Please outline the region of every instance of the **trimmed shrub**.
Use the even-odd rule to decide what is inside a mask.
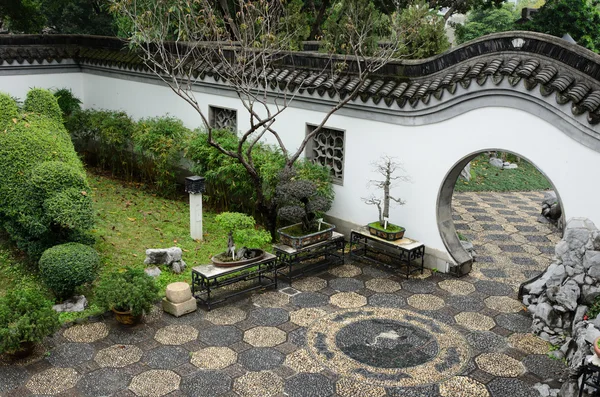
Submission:
[[[96,278],[96,273],[100,259],[98,254],[95,249],[89,246],[78,243],[67,243],[48,248],[42,255],[39,262],[39,268],[42,278],[46,284],[54,293],[61,300],[72,296],[76,288],[86,283],[91,282]]]
[[[33,88],[28,93],[24,105],[24,111],[27,112],[35,113],[46,116],[57,121],[62,122],[62,112],[57,100],[51,92],[47,90],[38,88]]]
[[[117,271],[110,273],[102,279],[96,289],[96,298],[99,305],[107,310],[116,310],[124,312],[131,310],[133,316],[138,316],[149,312],[152,306],[158,299],[158,294],[159,290],[153,278],[140,269],[127,268],[125,271]]]
[[[17,105],[14,99],[8,95],[0,92],[0,130],[3,130],[12,123],[13,123],[13,119],[17,119],[19,117],[19,113]]]
[[[91,241],[87,232],[93,225],[93,215],[91,198],[87,194],[90,190],[82,164],[73,148],[70,138],[61,122],[38,114],[26,114],[19,117],[17,123],[11,122],[4,133],[0,134],[0,227],[4,229],[22,250],[26,250],[34,260],[37,260],[44,250],[55,245],[71,241]]]
[[[67,118],[76,111],[79,111],[81,108],[81,100],[73,95],[72,90],[65,88],[54,91],[54,95],[65,119]]]
[[[31,342],[36,343],[41,341],[47,336],[51,335],[59,329],[60,325],[57,312],[52,309],[52,302],[41,295],[39,291],[31,289],[9,290],[4,297],[0,297],[0,353],[11,353],[20,349],[22,342]]]

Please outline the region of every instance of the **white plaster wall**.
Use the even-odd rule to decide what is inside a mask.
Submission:
[[[10,75],[0,76],[0,92],[8,93],[12,96],[19,98],[21,100],[25,100],[27,92],[32,88],[44,88],[52,90],[64,88],[70,88],[75,96],[79,97],[85,104],[85,97],[83,89],[82,79],[83,73],[75,72],[71,73],[36,74],[22,75]]]
[[[391,192],[406,201],[406,205],[392,207],[389,220],[407,227],[407,236],[425,242],[425,246],[446,252],[439,234],[436,219],[436,203],[439,189],[446,174],[457,161],[471,153],[487,149],[499,149],[515,152],[530,160],[548,176],[558,189],[567,217],[586,216],[600,226],[600,208],[596,204],[599,191],[600,169],[600,154],[580,144],[537,116],[512,108],[490,107],[472,111],[443,122],[421,126],[401,126],[344,116],[333,115],[327,124],[328,127],[346,130],[344,186],[335,186],[336,198],[329,215],[357,224],[365,224],[376,219],[377,211],[375,207],[365,205],[360,198],[369,195],[366,182],[378,176],[372,172],[371,163],[379,159],[382,154],[396,156],[403,162],[406,172],[412,179],[412,183],[402,183]],[[201,126],[201,119],[191,107],[165,87],[85,73],[82,78],[85,106],[89,108],[123,110],[136,118],[169,114],[182,119],[190,128]],[[322,116],[319,112],[290,108],[277,118],[275,128],[282,133],[285,143],[291,149],[297,147],[305,133],[306,123],[319,123]],[[199,94],[197,98],[206,112],[209,104],[238,109],[238,126],[241,131],[248,125],[246,114],[237,99],[224,96]],[[55,85],[54,81],[45,85],[40,78],[38,86]],[[76,76],[68,76],[64,79],[75,82]],[[50,81],[55,77],[46,75]]]

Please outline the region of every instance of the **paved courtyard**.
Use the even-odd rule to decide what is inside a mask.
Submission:
[[[0,362],[0,395],[121,396],[352,396],[537,397],[541,394],[532,387],[540,381],[558,389],[564,366],[547,356],[548,344],[529,334],[530,318],[516,299],[516,288],[523,280],[546,266],[555,237],[551,228],[535,222],[542,195],[537,193],[517,193],[512,195],[460,194],[455,201],[456,224],[463,235],[472,237],[480,259],[471,275],[458,279],[442,274],[429,272],[409,279],[396,276],[385,268],[354,262],[294,282],[292,287],[283,285],[278,291],[264,291],[222,304],[208,313],[202,309],[181,318],[174,318],[156,309],[146,319],[145,323],[133,328],[122,328],[111,318],[65,328],[47,341],[48,355],[42,349],[27,361],[10,365]],[[515,199],[519,209],[502,209]]]

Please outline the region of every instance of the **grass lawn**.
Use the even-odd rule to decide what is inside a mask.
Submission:
[[[186,195],[182,195],[179,199],[164,199],[144,190],[138,185],[112,179],[92,172],[87,172],[97,215],[96,227],[93,231],[97,238],[96,248],[101,256],[100,278],[109,271],[130,266],[144,269],[145,249],[150,248],[164,248],[177,246],[183,249],[183,259],[189,267],[182,274],[177,275],[162,267],[162,274],[156,279],[163,294],[167,284],[177,281],[184,281],[191,283],[191,267],[202,264],[210,263],[210,256],[225,251],[227,244],[227,231],[219,227],[214,220],[216,214],[205,210],[203,219],[204,242],[193,241],[189,235],[189,209]],[[35,266],[27,264],[26,258],[13,250],[5,237],[0,236],[0,294],[12,285],[26,285],[39,286],[43,285],[37,276]],[[93,289],[88,287],[82,290],[90,302],[89,309],[81,313],[61,313],[61,320],[66,321],[99,313],[100,309],[94,305]]]
[[[517,163],[519,168],[507,170],[501,170],[489,164],[488,158],[485,154],[481,154],[471,162],[471,180],[467,182],[460,177],[457,181],[454,190],[458,192],[485,191],[526,191],[552,189],[552,185],[542,173],[537,170],[532,164],[524,160]],[[515,157],[508,155],[508,161],[512,162],[516,162]]]

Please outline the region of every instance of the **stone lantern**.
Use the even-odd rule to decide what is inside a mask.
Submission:
[[[205,191],[205,178],[198,176],[191,176],[185,178],[185,191],[189,193],[190,201],[190,234],[193,240],[203,240],[203,233],[202,195]]]

